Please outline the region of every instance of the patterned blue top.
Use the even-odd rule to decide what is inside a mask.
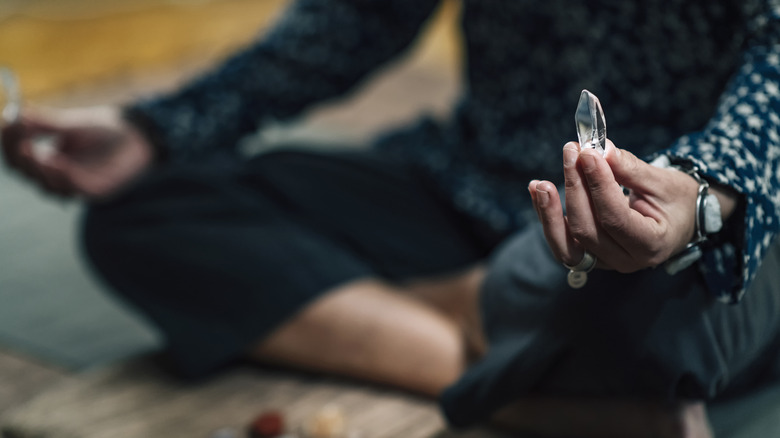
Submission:
[[[425,118],[410,127],[381,136],[375,146],[412,161],[458,208],[498,232],[511,233],[534,219],[526,187],[532,177],[561,181],[561,145],[576,137],[572,115],[580,92],[585,87],[598,95],[609,119],[609,136],[617,145],[649,158],[658,152],[696,163],[709,179],[732,187],[742,194],[740,206],[718,244],[706,250],[701,264],[710,289],[724,301],[737,302],[752,279],[780,225],[780,0],[635,0],[568,1],[564,0],[463,0],[461,23],[467,56],[465,62],[467,84],[453,117],[443,121]],[[171,160],[187,160],[214,148],[234,148],[240,137],[268,122],[293,118],[312,104],[344,94],[385,63],[405,51],[438,4],[439,0],[296,0],[268,35],[178,92],[134,105],[130,112],[146,120]]]

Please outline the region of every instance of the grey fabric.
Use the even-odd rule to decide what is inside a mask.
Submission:
[[[780,428],[780,383],[765,384],[751,393],[730,400],[712,403],[708,408],[709,419],[716,437],[721,438],[764,438],[776,436]]]
[[[692,267],[671,277],[661,269],[650,269],[627,275],[598,270],[591,273],[588,284],[582,290],[573,290],[565,284],[566,271],[550,254],[539,227],[533,227],[515,236],[496,252],[482,295],[483,318],[490,343],[488,355],[445,393],[442,401],[445,412],[453,424],[463,426],[484,419],[497,408],[515,399],[531,393],[583,396],[653,397],[661,399],[686,398],[710,400],[737,396],[775,378],[778,360],[778,323],[780,319],[780,290],[775,278],[780,266],[780,245],[774,244],[755,282],[741,304],[729,305],[718,302],[705,291],[699,271]]]

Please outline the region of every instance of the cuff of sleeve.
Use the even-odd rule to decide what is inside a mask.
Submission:
[[[749,234],[745,228],[746,208],[744,199],[741,199],[736,209],[732,215],[725,223],[720,232],[712,235],[706,245],[702,246],[702,255],[698,264],[708,288],[715,298],[722,302],[732,304],[738,303],[744,294],[750,277],[749,271],[744,254],[744,249],[748,244]],[[669,150],[662,156],[672,164],[686,166],[695,166],[700,170],[700,175],[712,182],[724,184],[725,178],[720,174],[710,169],[706,161],[690,154],[685,150]]]
[[[161,130],[155,121],[144,113],[141,109],[135,106],[130,106],[122,108],[122,116],[124,120],[131,124],[143,134],[154,148],[158,162],[165,162],[169,160],[170,152],[165,144]]]

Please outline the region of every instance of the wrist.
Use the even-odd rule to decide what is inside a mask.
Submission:
[[[695,165],[688,163],[681,165],[673,165],[666,156],[661,156],[651,164],[658,167],[675,169],[684,173],[692,178],[697,185],[693,211],[694,219],[693,233],[687,235],[692,236],[682,250],[671,257],[664,263],[665,270],[671,275],[675,274],[691,265],[702,256],[702,246],[706,244],[710,236],[720,232],[726,219],[733,213],[736,205],[736,194],[728,191],[725,187],[712,185],[700,175],[699,170]]]
[[[157,125],[148,117],[143,113],[134,107],[124,107],[121,112],[121,116],[124,122],[128,125],[131,130],[135,131],[148,147],[151,154],[151,162],[156,163],[167,161],[167,150],[164,148],[161,133]]]
[[[738,192],[730,187],[718,184],[710,183],[710,193],[717,197],[720,207],[722,221],[725,223],[730,217],[736,209],[738,201]]]

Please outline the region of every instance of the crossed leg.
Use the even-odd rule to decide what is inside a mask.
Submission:
[[[483,348],[479,333],[476,298],[482,273],[481,268],[474,268],[460,274],[398,286],[372,279],[354,281],[325,294],[271,334],[250,351],[251,356],[259,360],[366,380],[434,397],[461,375],[469,358],[479,354]]]
[[[258,360],[354,378],[405,389],[427,396],[436,397],[459,377],[468,365],[468,358],[480,357],[486,347],[480,327],[476,300],[484,271],[479,267],[459,274],[434,280],[416,282],[405,287],[394,286],[375,280],[354,281],[325,294],[251,350],[250,355]],[[708,438],[712,436],[704,403],[691,401],[673,404],[646,401],[534,397],[516,401],[495,414],[494,421],[500,427],[550,436],[611,437],[631,437]]]
[[[294,258],[279,258],[280,251],[298,236],[298,222],[275,216],[275,210],[254,212],[255,205],[267,198],[262,194],[249,196],[245,189],[231,191],[236,179],[264,188],[267,182],[259,178],[275,171],[280,178],[312,172],[288,172],[278,158],[273,167],[222,177],[207,173],[175,172],[146,183],[117,203],[94,207],[86,222],[85,247],[97,269],[111,285],[158,321],[167,324],[174,337],[172,346],[185,360],[224,355],[220,343],[248,345],[232,337],[231,325],[253,325],[258,321],[257,312],[267,308],[266,317],[272,317],[291,308],[289,294],[273,294],[267,299],[262,293],[224,294],[235,290],[258,291],[278,272],[273,266],[257,273],[263,262],[306,265],[302,252]],[[462,374],[470,357],[479,357],[485,349],[481,336],[477,299],[483,273],[476,267],[453,275],[392,285],[364,275],[320,294],[260,340],[252,339],[249,355],[260,360],[364,379],[436,397]],[[395,226],[405,217],[396,211],[417,211],[430,203],[426,200],[410,207],[407,191],[398,197],[395,191],[404,182],[393,179],[386,189],[393,195],[383,205]],[[341,207],[326,202],[319,211],[301,214],[304,219],[335,211],[334,222],[342,221]],[[465,256],[448,261],[450,268],[479,260],[482,249],[479,245]],[[374,224],[363,216],[374,211],[379,204],[372,202],[355,223]],[[321,189],[326,195],[336,189],[316,182],[299,190]],[[440,242],[449,243],[463,235],[456,230]],[[434,216],[435,232],[447,223]],[[328,274],[328,270],[312,264],[313,273]],[[443,257],[452,251],[433,243]],[[351,207],[361,200],[345,199],[344,208]],[[267,232],[262,224],[273,219],[275,226]],[[330,258],[334,247],[327,246],[323,254]],[[299,269],[291,280],[307,277]],[[311,239],[296,241],[308,249]],[[557,408],[544,413],[555,419]],[[417,225],[413,217],[403,225]],[[383,240],[392,250],[394,241]],[[388,178],[400,174],[393,169]],[[581,406],[587,412],[589,401]],[[424,237],[430,230],[417,234]]]

